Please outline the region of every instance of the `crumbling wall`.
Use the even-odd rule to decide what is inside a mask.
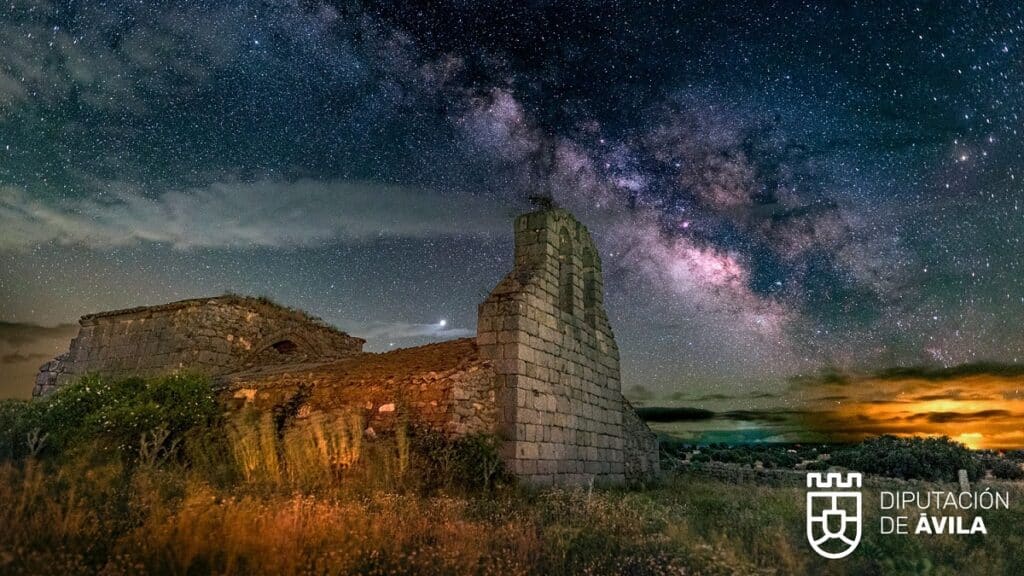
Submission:
[[[609,483],[623,483],[626,479],[625,431],[623,427],[624,400],[621,394],[618,350],[603,305],[603,284],[599,256],[586,228],[564,210],[548,209],[520,216],[515,222],[515,266],[479,307],[478,338],[481,356],[491,360],[498,382],[504,459],[513,473],[535,484],[581,484],[593,479]]]
[[[360,353],[364,341],[340,332],[300,312],[284,308],[260,299],[231,296],[191,300],[162,305],[88,315],[81,318],[79,334],[71,341],[69,351],[42,366],[32,395],[43,395],[89,372],[114,377],[140,376],[145,377],[182,371],[219,375],[245,366],[290,362],[307,358],[330,358]]]
[[[225,376],[225,395],[236,410],[246,406],[269,412],[283,406],[295,406],[297,420],[318,415],[357,414],[365,427],[375,433],[390,433],[399,422],[409,427],[429,429],[454,437],[477,433],[494,434],[498,421],[495,375],[489,364],[478,357],[476,344],[470,339],[462,339],[378,354],[362,354],[331,362],[291,365],[250,370]]]
[[[660,471],[660,450],[657,436],[638,415],[633,407],[626,400],[623,415],[624,453],[624,471],[626,482],[633,485],[641,485],[655,479]]]

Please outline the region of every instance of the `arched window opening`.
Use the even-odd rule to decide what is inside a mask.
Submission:
[[[292,341],[287,339],[276,342],[270,347],[280,354],[287,355],[296,353],[298,350],[298,346]]]
[[[575,311],[574,296],[575,273],[572,252],[572,240],[567,230],[563,228],[560,233],[559,260],[559,308],[564,312],[573,315]]]
[[[595,327],[597,322],[597,310],[599,305],[598,292],[598,275],[596,255],[592,249],[589,249],[584,252],[583,258],[584,278],[584,303],[585,317],[586,321],[591,327]]]

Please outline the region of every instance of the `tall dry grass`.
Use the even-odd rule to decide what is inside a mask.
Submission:
[[[640,492],[612,490],[556,489],[536,492],[507,487],[484,494],[398,492],[366,485],[361,492],[331,484],[306,493],[241,483],[223,490],[192,471],[170,468],[100,469],[91,477],[32,461],[0,466],[0,521],[11,528],[0,533],[0,574],[205,574],[913,574],[1016,574],[1023,560],[1020,509],[993,518],[986,538],[882,538],[867,529],[862,549],[848,561],[829,562],[810,554],[802,532],[801,489],[734,485],[693,477],[680,477],[656,489]],[[342,476],[338,483],[370,482],[370,476]]]
[[[728,484],[695,476],[679,476],[654,489],[635,491],[581,488],[532,491],[505,484],[489,489],[458,489],[449,482],[427,482],[423,476],[456,477],[466,456],[432,438],[428,443],[401,427],[395,437],[366,441],[357,417],[311,417],[280,431],[271,416],[245,412],[221,427],[186,437],[176,457],[128,461],[99,445],[48,459],[30,458],[0,464],[0,573],[5,574],[519,574],[882,574],[1018,574],[1024,563],[1024,511],[1019,507],[992,515],[987,538],[880,538],[867,517],[863,548],[847,561],[831,562],[814,556],[803,535],[803,489]],[[153,442],[153,434],[141,436],[140,442]]]

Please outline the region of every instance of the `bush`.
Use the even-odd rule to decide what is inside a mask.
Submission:
[[[414,460],[413,465],[420,478],[431,480],[435,487],[459,488],[471,490],[488,489],[497,481],[504,478],[504,469],[499,453],[500,441],[492,435],[478,434],[452,439],[431,430],[417,430],[411,437],[411,452]]]
[[[62,388],[50,396],[29,402],[5,403],[0,411],[0,456],[15,459],[31,455],[52,456],[72,451],[83,445],[97,443],[103,447],[134,459],[139,457],[141,451],[152,450],[168,452],[195,426],[209,424],[219,417],[220,411],[208,379],[202,377],[177,375],[147,380],[136,378],[112,380],[89,376]],[[41,449],[28,446],[27,440],[35,432],[43,439]]]
[[[15,458],[16,454],[25,450],[24,445],[28,431],[23,429],[22,425],[30,408],[30,403],[25,400],[8,399],[0,401],[0,460],[9,460]]]
[[[1024,450],[1012,450],[1004,453],[1003,457],[1009,460],[1020,462],[1024,462]]]
[[[887,435],[867,440],[858,445],[838,451],[833,456],[829,463],[867,473],[906,479],[919,479],[933,481],[956,481],[959,468],[967,470],[969,478],[976,479],[981,475],[982,467],[968,448],[945,437],[933,438],[902,438]]]
[[[1013,461],[1000,458],[996,458],[990,462],[992,475],[997,478],[1011,480],[1017,480],[1024,479],[1024,471],[1019,464]]]

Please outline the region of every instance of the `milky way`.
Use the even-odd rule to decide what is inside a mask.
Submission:
[[[622,348],[625,384],[662,394],[782,390],[793,374],[917,365],[948,367],[969,362],[1017,363],[1024,355],[1021,184],[1024,99],[1024,10],[1016,6],[894,4],[841,8],[784,4],[772,8],[586,2],[458,3],[416,7],[403,3],[238,2],[177,7],[153,3],[15,3],[0,11],[0,320],[55,326],[88,312],[232,291],[266,295],[320,315],[379,350],[472,333],[477,304],[510,266],[511,217],[529,208],[528,196],[548,193],[587,223],[602,251],[610,314]]]

